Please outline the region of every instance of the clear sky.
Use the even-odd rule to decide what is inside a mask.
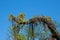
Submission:
[[[0,40],[6,40],[6,38],[9,26],[10,26],[10,23],[8,19],[9,14],[11,14],[11,13],[16,16],[20,14],[18,13],[24,12],[26,15],[27,20],[28,19],[32,17],[32,16],[41,15],[52,16],[50,17],[54,18],[52,19],[57,21],[60,22],[60,0],[0,0]]]

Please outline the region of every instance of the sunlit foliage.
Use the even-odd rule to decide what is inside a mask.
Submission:
[[[40,17],[42,16],[39,16],[32,18],[28,20],[26,20],[26,15],[23,13],[21,13],[17,16],[15,16],[11,14],[9,17],[9,21],[10,20],[12,25],[11,28],[11,33],[13,37],[13,40],[35,40],[35,39],[37,36],[39,40],[47,40],[49,34],[50,37],[51,35],[52,34],[56,33],[54,30],[56,29],[54,23],[53,25],[51,17],[47,16],[49,17],[44,16]],[[24,29],[23,32],[25,29],[26,33],[24,36],[22,32],[22,34],[20,33],[21,29]],[[27,26],[28,27],[25,26],[26,24]],[[42,25],[42,26],[41,27],[41,25]],[[52,26],[52,27],[51,28],[51,26]],[[49,32],[49,30],[50,30],[50,31]],[[51,32],[51,30],[52,30],[52,31]],[[52,32],[53,31],[55,32]]]

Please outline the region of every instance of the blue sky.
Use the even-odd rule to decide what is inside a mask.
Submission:
[[[60,22],[60,0],[0,0],[0,40],[6,40],[6,36],[8,31],[8,29],[10,25],[10,23],[8,19],[9,14],[12,14],[16,16],[18,15],[22,12],[24,12],[26,15],[26,19],[28,19],[32,17],[33,16],[41,15],[52,16],[50,17],[54,18],[52,19],[57,21]]]

